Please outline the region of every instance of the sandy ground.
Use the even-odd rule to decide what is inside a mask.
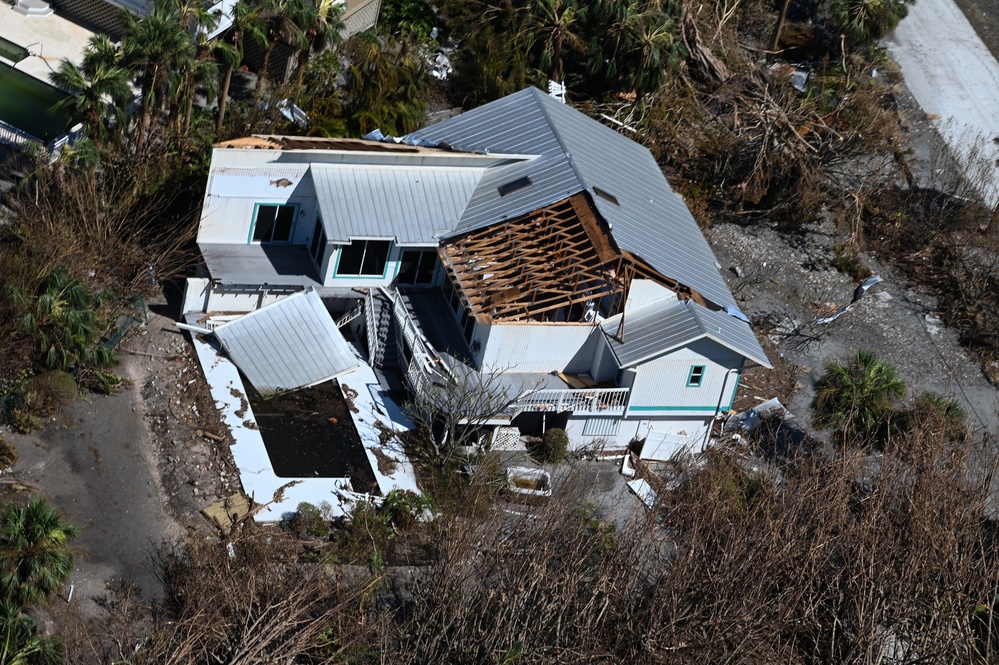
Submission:
[[[14,473],[43,492],[80,530],[76,568],[70,582],[74,587],[73,601],[86,616],[94,615],[107,589],[120,584],[134,584],[146,599],[157,597],[163,591],[152,556],[163,543],[177,542],[186,532],[212,533],[197,511],[235,490],[225,478],[227,448],[197,434],[197,430],[219,431],[218,416],[205,401],[206,390],[186,339],[172,325],[167,304],[162,300],[151,305],[149,324],[128,338],[119,351],[118,374],[130,380],[132,385],[115,397],[88,395],[71,404],[41,431],[26,435],[4,433],[21,455]]]
[[[899,64],[909,90],[960,161],[975,171],[979,190],[992,205],[999,203],[999,172],[993,167],[999,152],[990,140],[999,133],[999,63],[954,0],[919,0],[909,7],[909,14],[886,40],[889,54]],[[980,31],[987,36],[994,47],[999,45],[993,35],[995,15],[986,11],[987,0],[964,0],[969,12],[975,19]]]

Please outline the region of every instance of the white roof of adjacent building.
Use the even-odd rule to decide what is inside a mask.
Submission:
[[[652,359],[703,338],[710,339],[765,367],[771,367],[769,360],[748,324],[736,317],[721,311],[713,311],[690,300],[664,300],[650,304],[628,313],[610,318],[600,324],[620,367],[629,367]]]
[[[360,365],[358,360],[339,331],[317,292],[309,290],[294,294],[218,327],[214,331],[223,348],[255,388],[263,395],[289,391],[321,383],[352,371]]]

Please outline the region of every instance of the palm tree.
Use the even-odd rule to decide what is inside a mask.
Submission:
[[[345,5],[341,0],[312,0],[305,5],[304,17],[306,26],[304,32],[303,47],[299,50],[295,76],[296,89],[301,90],[308,61],[311,54],[320,53],[329,47],[334,47],[340,44],[344,27],[342,19]]]
[[[50,73],[50,81],[56,86],[72,94],[55,104],[54,110],[75,117],[82,117],[86,124],[89,136],[98,148],[105,134],[104,119],[115,112],[120,115],[130,92],[128,86],[128,74],[124,68],[101,61],[85,62],[84,67],[78,67],[67,59],[62,59],[58,69]]]
[[[113,296],[108,290],[98,296],[79,279],[72,278],[62,269],[52,272],[41,293],[32,299],[15,292],[15,297],[30,310],[19,321],[22,329],[34,332],[37,336],[43,360],[47,367],[68,370],[74,367],[85,366],[107,367],[114,362],[113,354],[105,347],[95,344],[102,331],[96,312]]]
[[[4,665],[56,665],[63,662],[60,646],[54,639],[38,636],[35,622],[23,613],[20,606],[8,600],[0,600],[0,662]]]
[[[73,524],[63,521],[57,512],[40,496],[35,496],[25,505],[7,504],[0,515],[0,592],[5,599],[23,608],[48,598],[68,579],[72,570],[73,558],[69,541],[78,536],[78,530]]]
[[[579,9],[575,0],[533,0],[532,7],[536,42],[540,47],[539,68],[552,80],[562,84],[564,77],[565,64],[564,59],[567,51],[581,52],[586,43],[578,33],[577,16]]]
[[[221,136],[233,71],[241,64],[243,56],[241,44],[230,44],[223,42],[218,42],[215,47],[216,62],[224,69],[225,73],[219,94],[218,113],[216,128],[216,134]],[[235,6],[237,11],[245,3],[239,2]]]
[[[836,428],[845,441],[853,435],[870,442],[875,442],[885,434],[885,430],[895,412],[896,402],[905,395],[906,385],[898,376],[896,368],[869,351],[859,350],[846,363],[834,362],[827,364],[825,372],[815,385],[816,394],[812,402],[813,423],[818,426],[830,426]]]
[[[178,13],[171,8],[160,5],[155,7],[146,18],[137,19],[126,12],[126,31],[122,41],[125,60],[135,73],[140,82],[142,101],[142,111],[136,143],[136,153],[141,153],[147,139],[155,109],[161,105],[166,96],[168,77],[176,71],[174,64],[193,59],[195,48],[188,30],[182,27]]]
[[[625,21],[623,27],[628,33],[630,71],[629,82],[633,90],[639,94],[658,91],[666,81],[667,72],[677,68],[684,53],[683,45],[676,39],[677,31],[676,23],[665,13],[656,11],[648,11],[629,16]]]
[[[263,0],[262,6],[265,28],[263,32],[254,32],[253,37],[259,46],[264,49],[264,57],[259,71],[254,93],[254,107],[258,106],[262,96],[263,86],[268,74],[272,53],[280,41],[288,41],[301,47],[303,46],[303,27],[307,19],[306,4],[301,0]]]

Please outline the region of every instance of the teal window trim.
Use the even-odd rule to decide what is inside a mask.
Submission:
[[[253,214],[248,236],[248,244],[264,244],[263,241],[257,242],[253,240],[259,209],[262,206],[293,207],[295,210],[288,241],[277,241],[277,243],[292,244],[298,222],[301,206],[299,203],[285,202],[256,202],[254,206]],[[269,245],[272,241],[267,241]]]
[[[705,406],[628,406],[627,412],[633,412],[670,411],[670,412],[679,411],[703,411],[715,413],[716,405],[707,405]]]
[[[692,365],[688,377],[686,387],[701,387],[703,384],[704,377],[706,370],[706,365]],[[694,379],[695,371],[700,370],[697,374],[696,383]]]
[[[732,395],[731,400],[728,406],[725,410],[729,412],[733,410],[734,403],[741,380],[741,370],[736,375],[736,380],[735,385],[732,391]]]
[[[336,259],[332,276],[333,279],[352,279],[385,280],[387,276],[390,266],[394,263],[398,264],[398,261],[393,262],[393,254],[396,248],[395,240],[390,239],[368,238],[356,239],[356,240],[371,241],[383,241],[388,240],[389,246],[386,257],[385,267],[381,276],[369,275],[342,275],[338,274],[340,260],[343,248],[349,246],[354,240],[346,244],[336,244]],[[398,265],[394,270],[398,271]]]

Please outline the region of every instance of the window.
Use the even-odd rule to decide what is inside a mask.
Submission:
[[[615,196],[604,190],[598,187],[594,186],[593,190],[596,195],[608,201],[613,204],[618,206],[620,205],[618,200]]]
[[[701,365],[693,365],[691,368],[687,383],[687,387],[701,387],[705,370],[705,366]]]
[[[252,242],[287,242],[291,240],[292,232],[297,211],[297,205],[267,205],[261,204],[257,206],[252,235]]]
[[[391,241],[375,240],[354,240],[348,245],[341,247],[339,260],[336,270],[336,276],[357,276],[380,277],[384,276]]]
[[[315,223],[310,246],[310,253],[317,267],[321,267],[325,248],[327,243],[327,238],[323,226],[321,216],[317,216]]]
[[[402,252],[401,263],[397,283],[401,285],[428,285],[432,283],[437,262],[437,252],[433,249],[426,250],[406,250]]]

